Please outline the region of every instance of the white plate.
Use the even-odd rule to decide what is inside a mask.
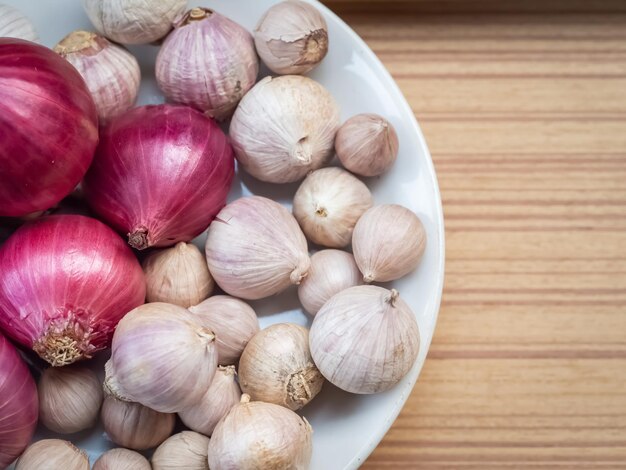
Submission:
[[[326,384],[322,393],[302,411],[314,428],[314,448],[311,470],[355,469],[366,459],[387,432],[411,392],[425,359],[435,327],[442,292],[444,268],[444,238],[442,208],[436,176],[426,143],[410,108],[394,81],[370,49],[342,20],[321,4],[315,3],[325,16],[329,26],[330,50],[326,60],[309,75],[329,89],[341,106],[343,119],[362,112],[375,112],[388,118],[396,128],[400,142],[400,154],[396,165],[388,174],[368,182],[377,203],[399,203],[416,212],[424,223],[428,237],[428,245],[421,265],[415,272],[392,284],[413,309],[420,328],[422,341],[417,362],[401,383],[386,393],[368,396],[351,395]],[[73,29],[92,29],[79,0],[0,0],[19,9],[33,21],[44,45],[52,46]],[[252,304],[260,315],[262,326],[287,321],[309,326],[310,320],[301,310],[295,291],[291,290],[285,294]],[[204,5],[228,16],[251,30],[264,11],[278,0],[213,0],[190,2],[191,6]],[[163,99],[157,88],[154,77],[154,66],[157,48],[152,46],[130,47],[138,58],[143,72],[139,104],[160,103]],[[267,195],[289,205],[297,185],[273,186],[260,183],[245,175],[236,178],[230,196],[231,200],[251,193]],[[99,454],[113,445],[104,435],[101,428],[69,438],[88,452],[93,461]],[[39,436],[50,435],[42,431]]]

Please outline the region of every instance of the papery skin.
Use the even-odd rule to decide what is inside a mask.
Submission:
[[[241,99],[255,83],[258,74],[259,64],[251,34],[243,27],[219,13],[206,9],[194,8],[176,23],[174,31],[169,34],[159,52],[156,64],[156,76],[159,87],[170,101],[194,107],[219,120],[223,120],[230,117]],[[202,19],[189,19],[194,14],[200,17],[208,15]]]
[[[176,414],[158,412],[138,403],[126,402],[109,395],[105,397],[101,412],[101,418],[104,429],[111,440],[118,445],[136,450],[146,450],[158,446],[172,434],[176,423]]]
[[[101,125],[105,124],[111,119],[123,113],[132,107],[135,103],[141,78],[141,74],[138,62],[132,54],[122,47],[112,43],[105,38],[94,33],[83,31],[74,31],[63,40],[53,49],[75,67],[83,78],[94,100]]]
[[[38,43],[39,37],[31,21],[18,10],[8,5],[0,4],[0,37],[16,38]]]
[[[85,452],[74,446],[71,442],[57,439],[44,439],[31,444],[17,461],[15,470],[55,469],[70,470],[89,470],[90,468],[88,457]]]
[[[227,205],[219,214],[209,228],[205,251],[210,271],[218,285],[228,294],[245,299],[258,299],[279,293],[293,284],[299,284],[308,271],[310,264],[306,239],[296,221],[286,208],[274,201],[260,196],[253,196],[239,199]]]
[[[146,44],[161,39],[172,29],[172,24],[176,18],[185,8],[188,0],[160,0],[156,1],[146,0],[81,0],[88,17],[99,32],[110,39],[123,44]]]
[[[209,438],[196,432],[184,431],[172,436],[158,447],[152,458],[152,466],[153,470],[209,470],[208,462],[207,458],[209,442]]]
[[[197,322],[215,333],[218,352],[218,365],[229,365],[236,364],[249,340],[260,330],[259,321],[255,312],[245,301],[226,295],[217,295],[208,298],[199,304],[189,308]]]
[[[101,133],[101,140],[93,164],[83,182],[85,197],[92,209],[110,225],[123,234],[128,234],[130,245],[137,249],[171,246],[180,241],[189,241],[204,231],[214,217],[225,204],[234,174],[233,152],[228,139],[215,122],[192,108],[176,105],[158,105],[135,108],[111,122]]]
[[[319,64],[327,54],[329,45],[327,24],[322,14],[311,4],[297,0],[290,0],[276,4],[269,9],[260,20],[255,30],[255,44],[260,57],[270,70],[278,74],[303,74],[309,72]]]
[[[208,388],[217,368],[217,349],[215,343],[215,336],[212,331],[197,324],[189,311],[179,306],[159,302],[146,304],[131,311],[120,321],[112,341],[111,358],[106,365],[105,388],[118,398],[139,403],[160,412],[167,413],[179,412],[197,403]]]
[[[343,169],[335,167],[318,169],[309,174],[302,183],[294,196],[293,213],[308,239],[319,245],[335,248],[341,248],[350,244],[354,227],[363,213],[373,205],[373,198],[370,191],[364,183]]]
[[[0,333],[0,398],[0,439],[0,469],[4,469],[19,456],[29,443],[34,433],[37,424],[38,414],[38,401],[36,385],[27,367],[14,347],[4,336]]]
[[[0,38],[0,216],[17,217],[48,209],[56,204],[73,190],[84,175],[92,161],[98,140],[98,120],[94,102],[83,80],[74,67],[48,48],[20,39]]]
[[[20,227],[0,249],[0,327],[16,341],[35,350],[40,356],[54,366],[65,365],[91,356],[96,352],[109,346],[116,324],[126,313],[145,301],[145,283],[141,266],[130,249],[114,231],[95,219],[78,215],[45,216]]]
[[[335,135],[339,125],[339,108],[335,100],[323,86],[309,78],[295,75],[289,75],[275,78],[267,77],[259,82],[244,96],[233,116],[230,127],[230,134],[237,159],[246,171],[259,180],[272,183],[287,183],[300,180],[309,172],[325,165],[332,158]]]
[[[359,394],[369,394],[382,392],[392,387],[402,379],[412,367],[419,351],[420,338],[418,326],[410,307],[400,298],[395,290],[390,291],[381,287],[373,286],[356,286],[342,291],[331,298],[321,309],[314,318],[309,337],[312,357],[320,371],[329,382],[346,391]]]
[[[345,168],[358,175],[368,177],[378,176],[390,169],[397,159],[399,144],[397,133],[391,123],[379,115],[369,113],[356,115],[347,120],[338,130],[335,141],[335,149],[338,157]]]
[[[152,470],[149,461],[143,456],[137,452],[122,448],[117,448],[106,451],[102,454],[95,463],[92,470]]]
[[[308,422],[289,409],[278,405],[260,402],[247,402],[248,396],[243,394],[242,403],[235,406],[217,426],[211,438],[208,456],[210,470],[256,470],[262,468],[270,468],[296,470],[305,470],[309,468],[312,452],[312,429]]]
[[[413,212],[402,206],[394,204],[386,204],[373,207],[363,214],[357,223],[353,233],[352,241],[354,256],[357,264],[364,277],[365,282],[385,282],[398,279],[413,271],[418,265],[424,253],[427,241],[425,230],[421,221]]]
[[[324,382],[324,378],[313,362],[309,348],[309,333],[307,328],[291,323],[279,323],[264,329],[255,335],[246,347],[242,355],[239,366],[239,381],[242,391],[250,396],[252,400],[267,402],[283,406],[295,411],[309,403],[321,390]]]
[[[363,284],[362,276],[352,254],[339,250],[329,249],[317,252],[311,256],[311,265],[308,275],[302,282],[298,288],[298,297],[304,308],[309,314],[314,316],[325,303],[334,295],[347,288]]]

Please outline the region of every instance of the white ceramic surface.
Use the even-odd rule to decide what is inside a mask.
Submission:
[[[309,75],[329,89],[341,106],[343,119],[362,112],[375,112],[388,118],[396,128],[400,142],[400,154],[396,165],[387,175],[367,180],[377,203],[400,203],[416,212],[424,222],[428,237],[428,245],[420,267],[412,274],[392,284],[413,309],[420,328],[422,340],[418,360],[408,375],[392,390],[378,395],[364,396],[351,395],[326,384],[322,393],[301,412],[314,427],[314,450],[311,470],[357,469],[381,440],[397,416],[411,391],[423,365],[434,331],[442,293],[444,266],[444,238],[442,208],[436,176],[426,143],[410,108],[392,78],[366,44],[338,17],[322,5],[314,2],[326,17],[329,27],[330,51],[323,63]],[[65,35],[74,29],[92,29],[79,0],[0,0],[19,9],[33,21],[44,45],[53,46]],[[310,326],[310,320],[302,311],[293,288],[285,294],[253,303],[263,326],[286,321]],[[228,16],[251,30],[264,11],[278,0],[208,0],[190,2],[191,6],[204,5]],[[154,71],[157,46],[141,46],[129,48],[138,57],[143,73],[139,104],[161,103],[163,99],[156,86]],[[248,175],[238,174],[230,195],[231,200],[251,193],[269,196],[289,206],[297,185],[274,186],[257,182]],[[100,428],[89,432],[67,437],[89,453],[93,463],[98,454],[113,446]],[[37,437],[51,437],[50,433],[42,430]],[[196,241],[202,246],[202,236]]]

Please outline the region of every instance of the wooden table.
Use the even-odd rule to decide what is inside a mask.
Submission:
[[[381,3],[343,0],[331,4],[377,53],[401,86],[423,129],[437,169],[445,209],[447,248],[446,281],[439,323],[426,365],[415,389],[398,420],[364,467],[368,469],[626,469],[626,2],[568,2],[412,1]]]

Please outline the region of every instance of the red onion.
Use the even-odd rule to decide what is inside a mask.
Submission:
[[[98,139],[97,116],[93,100],[81,76],[72,65],[48,48],[19,39],[0,38],[0,216],[20,216],[50,208],[73,190],[86,172],[92,160]]]
[[[20,357],[15,348],[0,333],[0,469],[4,469],[22,453],[31,440],[37,423],[38,413],[38,401],[36,385],[27,367]]]
[[[136,108],[121,117],[115,119],[104,129],[94,162],[83,183],[86,200],[95,212],[117,230],[128,235],[130,245],[138,249],[169,246],[181,241],[189,241],[206,229],[214,217],[225,204],[234,173],[234,160],[233,151],[228,139],[215,122],[192,108],[176,105],[160,105]]]
[[[65,365],[80,359],[92,357],[93,353],[108,346],[117,323],[126,313],[145,302],[145,283],[141,266],[131,251],[114,231],[95,219],[78,215],[46,216],[26,224],[16,231],[0,249],[0,327],[10,336],[20,343],[33,348],[41,357],[55,366]]]

